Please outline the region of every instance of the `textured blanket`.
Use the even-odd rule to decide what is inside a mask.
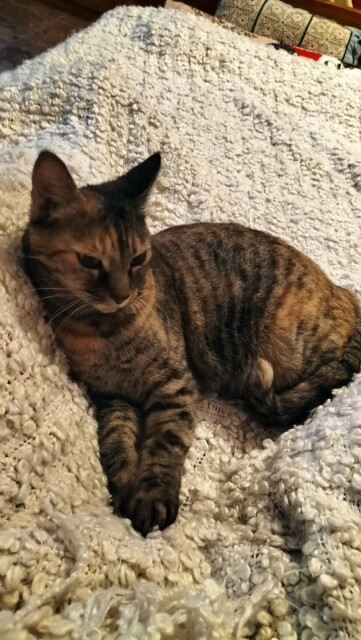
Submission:
[[[251,637],[260,640],[361,639],[361,376],[315,412],[305,425],[282,434],[266,433],[235,409],[211,400],[200,411],[194,445],[187,459],[178,521],[165,532],[155,532],[144,539],[132,530],[129,522],[112,515],[105,479],[99,462],[95,420],[83,390],[70,381],[64,356],[58,350],[35,295],[21,269],[19,239],[27,218],[31,167],[37,153],[45,146],[63,157],[80,184],[112,178],[158,149],[163,153],[163,167],[150,204],[149,221],[153,231],[177,223],[205,220],[234,220],[278,234],[315,259],[339,283],[360,293],[361,161],[360,128],[361,84],[349,75],[260,46],[194,15],[162,10],[118,9],[55,49],[0,77],[0,233],[1,237],[0,312],[0,448],[0,638],[6,640],[69,638],[75,640],[126,639],[226,640]]]

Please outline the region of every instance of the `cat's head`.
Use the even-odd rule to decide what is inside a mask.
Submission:
[[[145,220],[145,204],[149,191],[159,172],[161,159],[158,152],[116,180],[98,185],[78,188],[65,164],[53,153],[44,150],[38,157],[33,168],[30,219],[23,240],[24,250],[31,275],[43,287],[49,286],[49,293],[56,292],[78,300],[89,307],[103,313],[112,313],[127,306],[144,288],[151,255],[150,235]]]

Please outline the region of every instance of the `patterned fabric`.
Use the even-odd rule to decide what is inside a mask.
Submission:
[[[307,49],[343,60],[352,35],[351,29],[339,25],[335,22],[312,15],[306,11],[292,7],[278,0],[221,0],[217,12],[217,16],[234,23],[242,28],[263,36],[291,45],[302,45]]]
[[[351,34],[344,58],[341,60],[335,56],[326,55],[309,49],[298,47],[294,45],[287,45],[274,38],[261,35],[246,30],[235,24],[216,16],[210,15],[183,3],[171,0],[167,0],[165,4],[165,9],[175,9],[193,13],[225,28],[248,38],[255,44],[273,44],[276,48],[281,49],[318,62],[327,66],[332,66],[339,70],[352,69],[355,67],[361,67],[361,31],[351,27],[347,27]],[[305,44],[305,39],[302,43]]]
[[[235,24],[240,27],[248,31],[252,31],[263,2],[262,0],[249,0],[238,2],[235,0],[234,0],[224,2],[222,0],[215,15]]]
[[[350,30],[341,26],[336,23],[317,16],[312,16],[308,27],[302,40],[302,44],[305,48],[339,58],[343,60],[351,35]]]
[[[309,24],[310,16],[307,11],[300,9],[296,9],[291,6],[285,4],[279,0],[268,0],[260,10],[259,5],[254,22],[250,27],[250,30],[270,38],[290,44],[300,44]]]

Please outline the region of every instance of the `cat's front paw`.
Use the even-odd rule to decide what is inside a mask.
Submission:
[[[135,530],[139,532],[145,537],[153,528],[157,527],[162,530],[171,525],[176,519],[179,507],[179,487],[164,486],[155,488],[139,487],[129,498],[125,503],[124,500],[121,509],[121,514],[125,517],[130,519]]]
[[[134,494],[135,489],[135,485],[130,483],[118,484],[120,483],[109,482],[108,485],[109,491],[111,495],[111,501],[114,513],[119,516],[124,516],[124,512],[126,505],[129,501],[130,497]]]

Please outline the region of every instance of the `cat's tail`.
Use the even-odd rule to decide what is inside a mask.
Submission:
[[[260,358],[258,362],[258,376],[259,382],[258,389],[262,389],[262,393],[249,394],[247,401],[251,411],[260,421],[269,426],[282,426],[287,427],[304,422],[312,410],[332,396],[332,389],[348,384],[352,379],[354,374],[360,371],[361,367],[361,315],[358,311],[356,329],[346,345],[340,358],[322,366],[309,377],[295,386],[279,394],[275,393],[272,385],[273,377],[273,369],[269,362]]]

